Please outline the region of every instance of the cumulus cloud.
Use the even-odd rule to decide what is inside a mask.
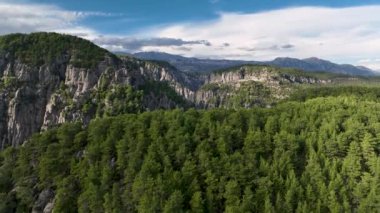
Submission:
[[[364,66],[369,68],[380,72],[380,58],[373,58],[369,59],[363,59],[358,61],[358,65]]]
[[[99,12],[83,11],[68,11],[52,5],[38,4],[15,3],[3,2],[0,5],[0,34],[5,34],[18,32],[25,33],[39,31],[52,31],[64,33],[68,33],[84,37],[90,39],[94,37],[95,31],[85,26],[81,26],[78,22],[83,19],[92,16],[107,16],[121,15],[119,14],[115,14]]]
[[[217,53],[222,57],[228,57],[232,59],[263,60],[269,60],[274,58],[287,56],[300,58],[315,57],[324,58],[338,62],[359,64],[359,60],[378,57],[380,53],[380,6],[373,5],[356,7],[340,8],[308,7],[287,8],[283,9],[250,14],[238,13],[221,13],[218,19],[210,21],[203,21],[174,24],[164,28],[154,29],[147,33],[162,37],[181,38],[185,40],[206,40],[211,42],[213,47],[201,46],[194,47],[191,51],[183,52],[179,50],[172,52],[189,56],[197,55],[206,57]],[[229,43],[228,48],[221,49],[216,47],[222,47],[224,43]],[[160,51],[170,50],[161,46]]]
[[[157,48],[158,47],[174,47],[172,46],[183,47],[181,48],[176,48],[176,50],[188,52],[190,50],[191,50],[189,46],[198,45],[207,46],[211,46],[211,43],[205,40],[186,40],[174,38],[164,38],[166,37],[158,38],[150,38],[140,39],[132,37],[105,37],[103,36],[92,40],[96,43],[104,47],[108,47],[109,49],[113,49],[119,51],[126,51],[133,52],[140,51],[147,47]]]
[[[188,52],[191,50],[191,46],[196,45],[211,46],[211,43],[205,40],[184,40],[180,38],[170,38],[166,37],[154,38],[141,38],[120,36],[116,37],[112,35],[101,35],[95,30],[80,24],[80,21],[86,18],[94,16],[101,17],[111,17],[123,16],[123,14],[117,14],[100,12],[86,11],[71,11],[60,8],[53,5],[40,4],[0,2],[0,34],[16,33],[24,33],[40,31],[48,31],[69,34],[85,38],[91,40],[101,46],[109,49],[112,51],[127,51],[131,52],[144,50],[145,47],[153,48],[162,47],[182,47],[173,49]]]
[[[270,60],[276,57],[294,57],[299,58],[318,57],[341,63],[350,63],[367,66],[374,69],[380,70],[380,5],[341,8],[303,7],[288,8],[257,13],[230,13],[222,12],[217,19],[206,21],[198,21],[168,25],[154,28],[143,28],[138,33],[131,35],[106,35],[100,36],[96,30],[81,24],[83,19],[93,16],[124,16],[120,14],[86,11],[71,11],[60,8],[53,5],[4,2],[0,3],[0,34],[20,32],[51,31],[75,35],[89,39],[112,51],[160,51],[187,56],[193,56],[205,58],[220,58],[254,60]]]

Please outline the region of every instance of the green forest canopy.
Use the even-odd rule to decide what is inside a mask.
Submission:
[[[234,110],[218,109],[204,111],[190,110],[158,111],[124,115],[93,120],[86,129],[74,122],[36,135],[21,148],[9,148],[1,153],[0,182],[0,212],[30,212],[40,192],[49,189],[55,193],[54,212],[244,212],[377,212],[380,207],[380,104],[375,100],[363,100],[353,96],[312,98],[304,102],[287,102],[270,109],[259,108]]]
[[[116,60],[116,56],[113,55],[106,50],[99,47],[87,40],[77,37],[68,35],[64,35],[56,33],[49,33],[39,32],[41,33],[21,34],[11,34],[3,36],[0,36],[0,54],[9,54],[10,59],[18,59],[27,64],[34,66],[40,66],[46,64],[50,64],[57,60],[62,60],[62,57],[67,56],[71,57],[70,63],[79,68],[95,68],[99,62],[103,61],[105,56],[108,55]]]

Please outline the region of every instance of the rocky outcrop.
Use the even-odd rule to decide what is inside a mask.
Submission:
[[[237,106],[251,107],[257,103],[262,104],[269,100],[285,98],[290,89],[289,84],[323,84],[328,82],[317,78],[280,72],[278,68],[263,66],[244,66],[230,70],[199,75],[180,72],[169,64],[162,62],[150,62],[128,57],[119,58],[108,52],[86,41],[71,37],[71,41],[76,44],[66,43],[74,49],[59,50],[52,48],[48,50],[54,53],[54,57],[50,56],[38,55],[37,60],[30,62],[28,57],[23,59],[14,52],[0,51],[0,148],[3,149],[7,146],[19,146],[34,133],[48,129],[62,123],[77,121],[86,125],[93,118],[102,114],[102,110],[112,108],[113,101],[106,99],[114,92],[116,87],[128,86],[137,90],[144,89],[143,96],[141,103],[144,110],[153,110],[158,108],[193,107],[203,108],[218,107],[230,107],[229,103],[233,98]],[[96,59],[85,57],[87,52],[77,53],[81,51],[74,48],[78,45],[100,54]],[[25,55],[38,54],[29,44],[19,46]],[[118,100],[114,103],[129,107],[125,100]],[[166,83],[150,89],[152,83]],[[59,39],[59,35],[53,34],[53,38]],[[238,96],[245,96],[240,100],[235,100]],[[27,34],[22,40],[28,39]],[[43,35],[49,38],[49,34]]]
[[[166,81],[181,95],[190,99],[194,96],[194,92],[187,87],[178,82],[182,81],[187,82],[182,77],[174,75],[172,70],[149,63],[135,60],[123,61],[108,57],[101,61],[96,68],[89,69],[76,67],[70,63],[70,57],[66,56],[57,60],[50,64],[37,67],[30,66],[19,61],[13,61],[5,57],[1,58],[0,61],[4,69],[0,71],[1,82],[0,95],[0,140],[2,148],[10,145],[17,146],[21,144],[34,133],[57,125],[65,122],[78,121],[86,124],[94,117],[95,112],[85,113],[82,109],[85,103],[89,102],[93,92],[98,90],[102,87],[106,89],[113,85],[129,85],[137,88],[145,82],[149,80],[158,81]],[[176,104],[164,98],[160,98],[154,107],[167,108],[173,108]]]
[[[190,75],[182,73],[172,67],[129,58],[123,60],[106,57],[100,62],[96,68],[89,69],[76,67],[70,63],[70,56],[65,55],[50,64],[37,67],[28,66],[19,61],[11,61],[5,57],[0,60],[4,69],[0,71],[2,82],[2,88],[0,92],[0,111],[1,115],[0,122],[0,140],[2,149],[9,145],[18,146],[34,133],[41,131],[65,122],[79,121],[86,124],[95,116],[95,112],[83,112],[83,106],[89,102],[99,102],[99,100],[92,100],[92,94],[99,90],[109,88],[113,85],[128,85],[138,88],[148,82],[166,82],[181,97],[189,103],[193,103],[195,107],[206,108],[222,106],[228,98],[239,92],[241,85],[248,82],[258,82],[271,89],[277,98],[285,97],[283,93],[275,91],[286,91],[284,84],[323,84],[328,82],[314,78],[280,73],[277,69],[264,66],[254,67],[246,66],[233,70],[201,75]],[[146,97],[144,102],[146,109],[165,108],[173,108],[178,106],[176,102],[165,96],[155,96],[153,92]],[[228,86],[230,90],[223,90],[213,91],[205,89],[205,85],[211,84]]]
[[[54,206],[54,204],[53,200],[55,195],[54,196],[54,191],[50,189],[45,189],[47,190],[43,190],[39,195],[38,198],[33,207],[32,212],[33,213],[51,213]]]
[[[204,84],[215,83],[235,83],[249,81],[263,82],[267,84],[293,83],[307,84],[324,83],[322,84],[328,83],[328,81],[319,79],[314,77],[300,76],[283,73],[279,72],[279,69],[271,67],[265,66],[244,66],[231,71],[223,72],[216,72],[211,74],[204,77]]]
[[[173,68],[167,67],[162,67],[155,64],[150,63],[146,63],[145,67],[141,67],[141,74],[144,76],[148,76],[150,80],[157,81],[165,81],[169,83],[178,94],[186,99],[186,100],[193,101],[195,97],[195,92],[201,83],[197,78],[192,78],[188,75],[186,75],[178,71]]]
[[[234,104],[230,102],[235,101],[240,107],[251,107],[255,105],[266,106],[268,105],[267,100],[280,100],[288,97],[291,93],[291,87],[298,84],[326,84],[331,82],[331,80],[324,80],[314,77],[305,75],[291,74],[286,73],[277,68],[266,66],[252,66],[249,65],[221,72],[216,72],[206,75],[202,75],[201,79],[203,86],[196,91],[193,102],[199,107],[203,108],[218,107],[229,107]],[[244,96],[239,98],[245,100],[241,102],[237,101],[239,95]],[[259,87],[254,86],[259,84]]]
[[[94,68],[78,68],[70,63],[70,56],[64,55],[52,63],[38,67],[30,66],[19,61],[13,61],[3,57],[0,61],[3,68],[0,72],[2,80],[2,88],[0,92],[0,140],[2,149],[9,145],[18,146],[34,133],[41,131],[65,122],[79,121],[86,125],[95,115],[95,111],[84,112],[83,107],[89,103],[96,103],[101,101],[92,97],[95,91],[111,89],[113,85],[129,85],[137,89],[149,82],[165,82],[182,98],[193,106],[203,108],[220,107],[231,97],[238,93],[240,86],[249,82],[258,82],[271,89],[274,96],[279,99],[285,97],[283,93],[287,89],[282,85],[289,84],[322,84],[327,82],[314,78],[280,73],[277,69],[265,66],[254,67],[246,66],[228,71],[201,75],[191,75],[183,73],[170,66],[128,58],[122,60],[107,56]],[[176,108],[179,103],[162,94],[158,96],[153,92],[146,95],[143,102],[146,109],[167,108]],[[212,84],[224,86],[224,90],[211,91],[204,87]],[[251,104],[244,103],[245,106],[251,106]],[[257,102],[257,96],[252,101]]]

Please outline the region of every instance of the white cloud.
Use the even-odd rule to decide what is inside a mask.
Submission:
[[[81,26],[78,22],[83,19],[90,16],[110,16],[113,14],[98,12],[76,11],[68,11],[52,5],[19,3],[2,2],[0,5],[0,34],[14,33],[17,32],[25,33],[39,31],[51,31],[74,34],[90,39],[94,37],[95,31],[85,26]]]
[[[380,58],[374,58],[370,59],[363,59],[358,61],[358,65],[364,66],[377,71],[380,71]]]
[[[132,50],[131,45],[137,51],[161,51],[188,56],[194,56],[206,58],[221,58],[255,60],[270,60],[276,57],[294,57],[298,58],[317,57],[343,63],[350,63],[367,66],[374,69],[380,70],[380,64],[378,60],[380,56],[380,5],[344,8],[305,7],[291,8],[249,14],[237,13],[220,13],[218,19],[207,21],[199,21],[161,26],[153,28],[143,28],[139,33],[132,35],[106,35],[100,36],[96,30],[81,24],[81,20],[91,16],[122,16],[122,14],[116,14],[86,11],[69,11],[52,5],[38,4],[5,2],[0,0],[0,34],[20,32],[51,31],[75,35],[89,39],[111,50],[121,51]]]
[[[339,8],[305,7],[289,8],[252,14],[230,13],[221,13],[219,18],[211,21],[174,24],[163,28],[152,29],[148,32],[142,32],[139,36],[148,34],[160,37],[179,38],[186,40],[206,40],[212,43],[212,46],[193,46],[191,51],[183,51],[169,47],[158,47],[159,50],[183,55],[208,57],[212,56],[227,57],[232,59],[267,60],[284,56],[301,58],[312,57],[319,57],[343,63],[353,63],[360,64],[359,60],[377,58],[380,54],[380,6],[363,6],[361,7]],[[157,49],[157,47],[147,47],[143,50]],[[225,43],[229,43],[228,47],[220,48]],[[380,68],[380,66],[376,65],[372,68]]]
[[[113,51],[126,50],[131,52],[140,51],[146,47],[181,47],[187,45],[198,45],[211,46],[212,44],[205,40],[200,40],[186,41],[181,39],[165,38],[144,38],[122,37],[103,36],[93,39],[95,43]],[[186,50],[183,47],[182,50]]]

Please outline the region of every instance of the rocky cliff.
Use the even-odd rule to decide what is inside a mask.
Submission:
[[[15,50],[6,46],[1,48],[0,63],[0,111],[1,115],[0,122],[0,136],[1,148],[11,145],[16,146],[21,144],[34,133],[65,122],[79,121],[85,124],[94,117],[107,114],[107,110],[112,113],[114,105],[121,102],[129,101],[128,104],[137,106],[125,106],[127,113],[136,110],[144,110],[144,108],[173,108],[178,106],[177,102],[164,93],[151,92],[147,91],[147,94],[138,94],[139,88],[149,82],[168,82],[168,90],[173,89],[180,95],[190,99],[195,95],[191,90],[179,83],[189,84],[189,80],[181,76],[175,75],[170,68],[130,58],[118,58],[92,44],[88,44],[102,54],[93,66],[74,63],[83,59],[79,55],[74,53],[77,49],[65,49],[51,59],[37,63],[30,61],[27,55],[38,45],[28,43],[19,45],[19,49]],[[56,43],[61,39],[73,39],[69,42],[76,42],[77,38],[55,34],[44,34],[43,38],[38,39],[56,38]],[[41,36],[39,33],[29,35],[10,35],[23,42],[34,42],[27,39],[34,36]],[[0,43],[10,39],[5,35]],[[132,100],[125,95],[134,96]],[[123,87],[127,90],[119,90]],[[45,59],[42,57],[35,60]],[[118,91],[122,93],[114,94]],[[145,106],[140,106],[143,102]]]
[[[296,85],[321,85],[331,83],[329,79],[324,80],[312,75],[305,75],[293,70],[284,70],[268,66],[260,66],[246,65],[241,67],[233,68],[228,70],[216,72],[202,76],[202,85],[196,92],[195,99],[192,101],[199,107],[207,108],[212,107],[230,107],[235,108],[242,107],[263,106],[269,106],[276,102],[289,96]]]
[[[65,122],[77,121],[86,124],[95,117],[112,116],[123,113],[139,112],[161,108],[192,107],[206,108],[215,107],[235,107],[268,106],[288,96],[294,85],[305,84],[327,84],[330,80],[322,80],[315,76],[305,75],[301,73],[267,66],[243,66],[213,73],[196,75],[181,72],[167,63],[154,61],[146,61],[128,57],[118,57],[85,40],[70,36],[66,36],[53,33],[36,33],[27,35],[19,34],[0,37],[0,141],[2,149],[7,146],[17,146],[23,143],[34,133],[44,130]]]

